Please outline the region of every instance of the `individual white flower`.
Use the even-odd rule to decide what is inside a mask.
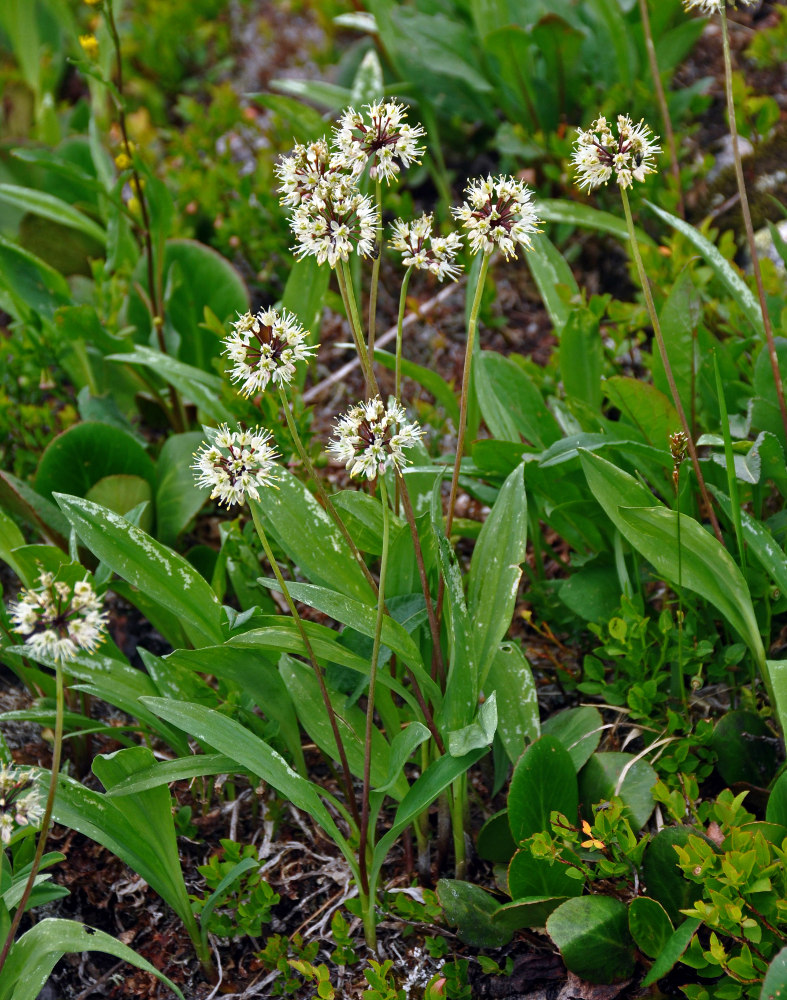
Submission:
[[[307,199],[313,194],[314,190],[326,177],[330,177],[338,168],[338,163],[333,158],[325,137],[309,144],[296,144],[291,154],[283,159],[274,170],[280,181],[281,204],[296,208],[302,200]]]
[[[391,466],[400,469],[408,462],[403,453],[405,449],[411,448],[421,439],[423,431],[416,423],[407,421],[403,407],[392,398],[386,406],[379,396],[353,406],[337,422],[335,436],[328,448],[329,454],[337,461],[345,465],[351,476],[365,477],[370,480],[382,474]]]
[[[441,281],[446,277],[456,280],[461,270],[461,266],[455,263],[455,258],[462,245],[460,236],[456,233],[451,233],[446,236],[432,235],[432,216],[424,213],[420,218],[408,223],[399,218],[392,224],[393,234],[390,244],[393,248],[403,254],[403,265],[431,272]]]
[[[3,764],[0,768],[0,843],[9,844],[18,826],[37,826],[43,814],[43,808],[39,794],[35,789],[24,795],[20,794],[31,786],[31,778],[28,774],[14,767]]]
[[[523,182],[506,175],[489,176],[485,179],[479,178],[471,181],[465,189],[466,202],[451,211],[467,231],[469,243],[473,253],[483,252],[489,254],[497,246],[507,259],[517,256],[517,244],[529,251],[532,247],[531,236],[539,231],[540,220],[532,203],[532,192]]]
[[[219,427],[214,435],[212,444],[203,444],[194,456],[197,461],[190,467],[198,473],[197,487],[211,487],[210,499],[218,499],[219,503],[229,507],[236,503],[243,504],[247,494],[256,500],[260,499],[259,489],[273,485],[278,477],[275,473],[278,454],[270,442],[272,435],[263,429],[231,431],[226,424]]]
[[[232,368],[227,370],[233,382],[241,382],[240,393],[247,397],[265,390],[270,382],[279,387],[287,385],[292,381],[297,363],[308,358],[316,351],[316,346],[309,346],[306,341],[308,333],[298,322],[294,314],[270,309],[242,315],[233,325],[232,333],[225,341],[224,352],[232,363]]]
[[[371,179],[381,178],[389,184],[403,168],[419,162],[426,148],[418,145],[418,141],[426,135],[421,125],[409,125],[404,120],[408,108],[394,101],[370,103],[360,112],[351,107],[344,112],[334,130],[333,145],[338,154],[340,163],[355,175],[360,175],[369,162]]]
[[[297,241],[294,252],[299,258],[311,255],[315,256],[319,264],[326,262],[333,268],[341,261],[346,261],[354,251],[365,257],[372,255],[376,246],[377,233],[380,227],[379,214],[369,198],[361,194],[351,177],[345,174],[336,174],[323,180],[314,190],[310,198],[302,200],[294,212],[290,224]]]
[[[725,5],[725,0],[683,0],[684,7],[687,12],[697,9],[702,13],[710,15],[717,12],[720,12]],[[731,6],[753,6],[758,0],[732,0]]]
[[[633,180],[644,181],[646,175],[655,172],[655,158],[662,152],[644,121],[634,124],[628,115],[618,115],[616,136],[612,126],[603,116],[594,121],[586,132],[579,128],[572,162],[576,169],[578,186],[589,190],[607,182],[614,172],[620,188],[632,187]]]
[[[9,607],[13,629],[25,637],[25,644],[34,656],[40,654],[63,662],[74,659],[79,649],[92,653],[104,640],[107,627],[107,616],[92,586],[87,580],[79,581],[72,586],[63,581],[54,581],[51,573],[42,572],[39,576],[39,587],[35,589],[22,589],[19,600]]]

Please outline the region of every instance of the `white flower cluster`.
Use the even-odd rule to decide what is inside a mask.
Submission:
[[[23,795],[24,790],[30,787],[31,781],[29,776],[16,768],[1,764],[0,769],[0,843],[8,845],[17,828],[21,826],[37,826],[43,814],[43,809],[40,797],[36,790],[32,790]]]
[[[428,271],[437,276],[440,281],[447,277],[455,281],[462,269],[455,262],[455,258],[462,245],[460,236],[456,233],[451,233],[446,236],[432,235],[432,216],[424,213],[420,218],[408,223],[398,218],[392,225],[393,234],[390,245],[403,255],[403,262],[405,266]]]
[[[725,0],[683,0],[684,7],[686,11],[699,10],[701,13],[710,15],[721,11],[725,5]],[[753,6],[758,0],[731,0],[733,6]]]
[[[355,175],[360,175],[369,163],[371,179],[381,178],[390,184],[402,168],[419,162],[426,149],[417,142],[426,135],[421,125],[410,125],[405,122],[406,107],[394,101],[370,103],[360,112],[351,107],[344,112],[334,130],[333,143],[340,165]]]
[[[232,332],[225,342],[224,352],[232,363],[232,368],[227,370],[233,382],[241,382],[240,393],[247,397],[265,390],[269,383],[282,387],[290,383],[295,373],[296,364],[312,355],[317,348],[306,343],[308,334],[298,322],[294,314],[269,309],[259,311],[256,315],[249,312],[241,316],[232,325]]]
[[[258,428],[253,430],[230,431],[226,424],[219,427],[213,436],[213,443],[203,445],[194,456],[197,461],[190,467],[198,474],[197,487],[211,487],[210,499],[216,499],[228,507],[236,503],[243,504],[247,494],[256,500],[260,499],[259,489],[273,485],[278,477],[275,475],[277,452],[269,443],[272,436],[268,431]]]
[[[407,421],[403,407],[392,398],[386,406],[379,396],[354,406],[336,423],[336,435],[329,445],[328,451],[334,459],[346,466],[351,476],[365,477],[370,480],[382,475],[388,467],[401,468],[408,463],[403,450],[413,447],[421,438],[423,431],[416,423]]]
[[[20,599],[9,607],[13,628],[25,637],[25,645],[29,647],[33,656],[40,654],[62,662],[74,659],[79,649],[92,653],[104,639],[107,626],[107,615],[103,612],[101,603],[88,580],[78,581],[72,586],[63,581],[55,581],[52,573],[42,572],[39,577],[39,588],[22,590]]]
[[[291,154],[280,162],[274,170],[280,181],[281,204],[295,209],[304,199],[309,199],[315,190],[324,182],[329,181],[336,171],[336,163],[332,159],[331,151],[326,138],[307,144],[296,144]]]
[[[642,182],[647,174],[655,172],[655,158],[662,152],[644,121],[634,124],[628,115],[619,115],[617,119],[617,137],[613,131],[613,127],[603,116],[594,121],[586,132],[579,129],[572,161],[576,169],[578,186],[589,190],[607,182],[614,172],[619,187],[630,188],[635,180]]]
[[[293,214],[290,224],[297,241],[293,249],[296,257],[315,256],[319,264],[326,262],[333,268],[341,261],[347,261],[354,251],[365,258],[373,254],[380,225],[379,213],[368,197],[361,194],[351,176],[337,172],[315,187],[310,198],[303,198]]]
[[[494,177],[490,175],[486,179],[480,178],[471,181],[465,189],[466,200],[460,207],[451,209],[453,214],[460,221],[467,232],[472,253],[491,253],[497,246],[507,259],[517,256],[517,244],[528,250],[532,248],[531,236],[539,231],[540,220],[532,203],[532,192],[524,183],[509,176],[501,175]]]

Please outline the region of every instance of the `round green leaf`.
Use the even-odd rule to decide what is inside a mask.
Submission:
[[[572,759],[564,747],[554,736],[543,736],[529,746],[518,762],[512,778],[508,800],[509,823],[514,841],[518,843],[537,832],[549,830],[550,812],[557,810],[572,820],[577,816],[578,800],[577,780]]]
[[[476,851],[479,857],[494,863],[508,864],[516,850],[516,846],[511,835],[507,810],[501,810],[486,821],[479,832],[476,845]]]
[[[472,947],[487,948],[498,948],[508,943],[513,935],[513,929],[493,922],[492,917],[500,908],[500,904],[492,896],[479,886],[464,881],[449,879],[439,879],[437,886],[437,895],[446,917],[450,923],[457,926],[457,934],[461,940]]]
[[[657,958],[663,951],[673,932],[673,926],[668,914],[658,901],[648,897],[642,896],[633,899],[629,906],[628,913],[629,928],[632,936],[638,947],[644,954],[651,958]]]
[[[633,755],[626,753],[608,752],[594,754],[581,771],[579,779],[580,797],[585,815],[589,818],[592,814],[592,807],[616,795],[620,796],[625,805],[624,814],[635,830],[642,828],[652,813],[655,804],[650,791],[659,779],[656,773],[646,761],[634,759]],[[625,771],[625,776],[620,780]]]
[[[155,487],[155,471],[153,463],[139,442],[120,428],[107,424],[95,422],[83,422],[68,429],[52,440],[42,455],[36,474],[35,491],[49,499],[55,491],[84,498],[98,482],[106,477],[119,475],[140,477],[148,483],[152,494]]]
[[[143,512],[138,526],[146,531],[150,531],[153,519],[153,514],[151,505],[152,491],[148,481],[136,475],[117,474],[103,477],[88,490],[86,498],[119,514],[124,515],[141,503],[148,502],[149,506]]]
[[[776,757],[774,745],[774,735],[760,716],[753,712],[745,710],[735,710],[728,713],[719,720],[713,734],[712,747],[718,758],[716,766],[724,781],[730,785],[739,782],[743,782],[764,787],[768,785],[776,770]]]
[[[787,948],[783,948],[772,961],[767,971],[760,996],[760,1000],[783,1000],[787,993]]]
[[[685,846],[690,835],[701,835],[698,830],[687,826],[664,827],[655,835],[647,847],[643,861],[644,882],[649,896],[656,900],[663,906],[673,923],[679,922],[682,918],[680,911],[692,907],[696,900],[702,898],[702,887],[685,879],[678,865],[678,857],[674,846]]]
[[[584,879],[578,879],[570,876],[568,866],[542,858],[534,857],[528,847],[516,852],[510,863],[508,871],[508,888],[513,901],[526,897],[571,897],[580,895],[583,889]]]
[[[603,720],[598,710],[590,705],[563,711],[552,716],[541,725],[542,735],[549,735],[555,738],[567,749],[577,772],[581,769],[599,745],[603,724]]]
[[[787,770],[776,781],[770,794],[766,810],[766,820],[772,823],[777,823],[783,826],[787,826]]]
[[[569,899],[554,911],[547,921],[547,931],[560,951],[567,968],[582,979],[592,983],[608,983],[630,977],[634,968],[634,943],[629,933],[626,906],[613,897],[593,895]]]
[[[492,916],[492,921],[495,925],[509,928],[513,931],[523,928],[534,928],[543,927],[551,913],[566,900],[566,896],[548,897],[534,897],[516,900],[511,903],[501,906]]]

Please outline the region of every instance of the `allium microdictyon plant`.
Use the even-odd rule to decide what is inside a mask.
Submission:
[[[369,198],[359,191],[352,176],[338,172],[326,175],[313,189],[309,197],[304,197],[295,209],[290,224],[297,241],[293,251],[299,259],[313,255],[319,264],[326,262],[333,268],[356,252],[361,256],[368,257],[374,252],[380,224],[379,214]]]
[[[197,487],[211,487],[210,499],[216,499],[228,508],[235,504],[243,504],[247,494],[255,500],[260,500],[260,490],[274,485],[278,477],[275,473],[278,454],[270,442],[272,435],[265,429],[230,431],[226,424],[219,427],[212,435],[212,442],[203,445],[194,456],[197,461],[190,467],[198,474]]]
[[[539,232],[540,220],[532,203],[532,192],[525,183],[509,176],[501,175],[494,177],[473,179],[465,189],[466,200],[461,206],[453,208],[452,212],[465,229],[472,252],[489,254],[497,247],[506,258],[517,257],[517,245],[527,250],[532,249],[531,236]]]
[[[405,450],[417,444],[424,431],[414,422],[407,422],[404,408],[392,398],[386,406],[379,396],[353,406],[337,422],[335,436],[328,448],[329,454],[336,460],[346,466],[351,477],[373,479],[381,475],[390,467],[401,469],[408,461],[404,454]]]
[[[394,101],[369,104],[360,112],[351,107],[344,112],[335,128],[332,142],[339,164],[356,176],[362,174],[368,162],[371,179],[383,179],[389,184],[403,168],[419,162],[426,148],[417,144],[426,134],[420,124],[410,125],[405,121],[407,107]]]
[[[17,829],[26,826],[38,826],[43,814],[43,807],[38,792],[31,788],[31,780],[29,776],[16,768],[3,763],[0,767],[0,842],[8,845]]]
[[[725,0],[683,0],[684,7],[686,11],[698,10],[700,13],[709,15],[720,12],[725,5]],[[731,0],[731,6],[753,6],[758,0]]]
[[[616,134],[613,126],[602,116],[592,123],[587,131],[579,129],[572,161],[576,170],[578,186],[589,190],[606,183],[614,173],[618,184],[624,189],[632,186],[634,180],[642,182],[647,174],[656,172],[655,159],[661,152],[650,129],[642,120],[635,125],[628,115],[618,115]]]
[[[42,572],[39,577],[39,587],[32,589],[22,589],[19,600],[9,607],[13,629],[25,637],[24,642],[34,655],[41,654],[62,662],[74,659],[80,649],[92,653],[104,640],[107,628],[107,616],[91,584],[86,579],[71,585],[64,581],[56,581],[52,573]]]
[[[291,383],[298,362],[309,358],[317,348],[306,343],[308,334],[298,322],[294,314],[269,309],[242,315],[232,325],[232,332],[225,341],[224,353],[232,363],[232,369],[227,369],[232,381],[241,383],[239,392],[246,397],[265,390],[270,383],[281,388]]]
[[[392,225],[391,247],[403,255],[404,266],[428,271],[436,276],[441,281],[447,277],[455,281],[461,270],[461,266],[455,263],[455,258],[462,245],[460,236],[456,233],[451,233],[446,236],[432,235],[432,216],[424,213],[420,218],[408,223],[398,218]]]

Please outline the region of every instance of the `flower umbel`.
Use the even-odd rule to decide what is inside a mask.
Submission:
[[[725,0],[683,0],[684,7],[686,11],[699,10],[701,13],[709,15],[721,11],[725,4]],[[756,3],[758,0],[731,0],[731,6],[750,6]]]
[[[39,795],[34,789],[22,794],[31,787],[32,781],[29,775],[14,767],[3,764],[0,768],[0,843],[9,844],[17,828],[29,825],[37,826],[41,819],[43,811]]]
[[[539,231],[540,220],[532,203],[532,191],[522,182],[506,175],[489,176],[485,179],[479,178],[471,181],[465,190],[466,200],[460,207],[451,209],[453,214],[467,231],[469,243],[473,253],[490,253],[497,246],[507,259],[517,256],[517,244],[528,250],[532,248],[531,236]]]
[[[456,280],[462,268],[453,261],[461,246],[461,239],[457,233],[451,233],[446,236],[432,235],[432,215],[423,214],[420,218],[408,223],[398,218],[392,225],[393,233],[391,244],[393,248],[403,254],[403,262],[406,266],[428,271],[436,275],[441,282],[446,277]]]
[[[426,148],[417,143],[426,134],[420,125],[408,125],[404,120],[407,108],[393,100],[366,105],[361,113],[350,107],[342,115],[338,125],[334,130],[333,146],[337,151],[339,162],[355,175],[360,175],[369,162],[371,179],[381,178],[389,184],[402,168],[419,162]]]
[[[349,175],[338,173],[325,177],[313,190],[310,198],[302,200],[294,212],[290,225],[298,241],[293,252],[300,258],[310,255],[315,256],[319,264],[326,262],[333,268],[341,261],[347,261],[354,250],[366,258],[373,253],[380,224],[378,212],[368,197],[362,195]]]
[[[328,450],[332,457],[346,466],[350,475],[371,480],[382,474],[391,466],[400,469],[408,462],[403,453],[405,449],[413,447],[420,439],[424,431],[415,423],[407,421],[403,407],[392,398],[386,406],[379,396],[366,402],[355,405],[337,422],[335,438],[331,441]]]
[[[274,170],[280,181],[281,204],[296,208],[304,199],[308,199],[322,181],[334,175],[339,167],[333,158],[325,137],[309,144],[296,144],[291,154],[283,159]]]
[[[61,580],[55,581],[53,573],[42,572],[39,577],[39,588],[21,590],[20,599],[9,607],[13,628],[21,635],[25,636],[25,645],[29,647],[34,655],[43,654],[61,662],[72,660],[80,649],[92,653],[104,639],[107,627],[107,616],[102,609],[102,604],[88,580],[77,581],[73,586]]]
[[[191,467],[197,474],[197,487],[211,487],[210,499],[216,499],[228,508],[236,503],[243,504],[247,494],[256,500],[260,499],[259,489],[274,485],[277,453],[270,443],[272,435],[263,429],[231,431],[226,424],[219,427],[213,436],[213,443],[203,445],[194,456],[196,460]]]
[[[579,129],[572,161],[576,169],[578,186],[589,190],[606,183],[614,172],[618,184],[623,188],[632,187],[633,180],[644,181],[646,175],[655,172],[655,158],[662,152],[644,121],[634,124],[628,115],[619,115],[617,119],[617,137],[613,131],[613,127],[603,116],[594,121],[586,132]]]
[[[226,340],[224,352],[234,366],[228,371],[233,382],[241,382],[240,393],[246,397],[264,391],[270,382],[277,386],[282,387],[290,383],[295,373],[296,364],[312,355],[317,348],[306,343],[308,334],[298,322],[294,314],[269,309],[259,311],[256,315],[249,312],[243,315],[234,323],[232,332]]]

